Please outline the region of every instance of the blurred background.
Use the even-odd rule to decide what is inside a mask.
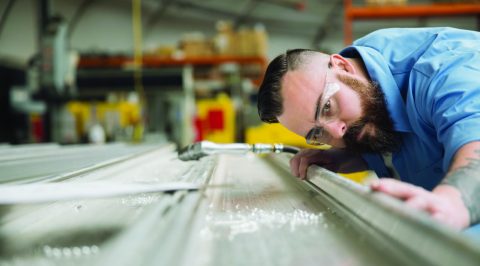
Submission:
[[[256,109],[256,93],[266,66],[272,58],[290,48],[312,48],[335,54],[355,39],[377,29],[391,27],[449,26],[478,31],[480,24],[480,1],[424,0],[170,0],[0,0],[0,143],[11,144],[54,142],[64,144],[87,143],[169,141],[181,146],[200,140],[209,140],[222,143],[233,142],[279,142],[302,146],[304,139],[288,132],[279,125],[265,125],[260,122]]]

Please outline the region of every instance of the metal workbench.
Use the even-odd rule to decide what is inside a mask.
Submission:
[[[301,181],[291,176],[288,170],[288,155],[282,154],[263,156],[248,154],[244,156],[218,155],[203,158],[198,161],[183,162],[177,159],[173,145],[136,145],[115,144],[100,146],[63,146],[51,145],[16,147],[0,146],[0,177],[1,187],[28,185],[59,185],[47,194],[43,191],[18,196],[25,201],[10,202],[4,197],[0,209],[0,265],[276,265],[480,265],[480,249],[461,234],[437,224],[421,213],[408,210],[398,202],[379,193],[372,193],[365,187],[318,167],[309,167],[309,181]],[[53,200],[63,189],[94,190],[97,183],[112,189],[139,186],[140,190],[121,193],[117,195],[97,193],[91,197],[75,196]],[[175,184],[190,184],[191,188],[179,185],[175,190]],[[171,187],[160,193],[163,184]]]

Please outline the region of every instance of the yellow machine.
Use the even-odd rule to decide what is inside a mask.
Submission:
[[[104,129],[107,136],[113,138],[117,131],[124,131],[130,128],[131,133],[128,139],[135,141],[141,140],[142,136],[141,132],[143,127],[142,126],[141,108],[139,104],[123,101],[116,103],[99,102],[97,103],[74,101],[67,103],[67,110],[73,115],[75,122],[76,132],[78,136],[85,136],[92,124],[99,123]]]

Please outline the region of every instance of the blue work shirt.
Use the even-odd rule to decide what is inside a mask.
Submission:
[[[392,162],[402,181],[414,184],[432,190],[446,175],[456,151],[467,143],[480,140],[480,33],[476,32],[444,27],[446,28],[399,28],[378,30],[354,42],[352,46],[346,48],[339,53],[345,57],[361,57],[372,80],[378,83],[385,95],[386,103],[395,130],[400,136],[402,143],[401,148],[392,154]],[[390,176],[380,154],[364,154],[364,158],[371,169],[375,170],[378,176]]]

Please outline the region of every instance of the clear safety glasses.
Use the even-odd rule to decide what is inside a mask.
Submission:
[[[325,85],[322,96],[321,96],[319,101],[317,102],[315,116],[316,125],[309,131],[305,137],[307,144],[314,145],[322,145],[328,143],[332,138],[330,134],[326,130],[325,132],[323,125],[327,124],[333,121],[336,116],[337,110],[336,106],[332,106],[331,97],[340,90],[339,84],[334,82],[329,82],[328,78],[331,71],[327,69],[325,76]]]

